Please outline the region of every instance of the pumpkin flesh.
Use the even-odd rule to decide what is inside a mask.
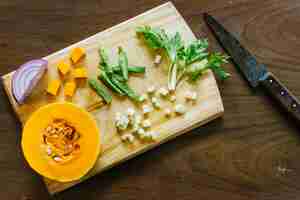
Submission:
[[[84,176],[94,165],[97,160],[100,150],[100,134],[96,122],[89,113],[71,103],[54,103],[45,106],[36,111],[25,124],[22,137],[22,150],[27,161],[32,168],[44,177],[61,182],[67,182],[77,180]],[[80,138],[75,143],[80,146],[80,150],[69,160],[64,160],[64,162],[57,162],[51,156],[47,155],[44,138],[45,130],[51,123],[58,119],[62,119],[69,123],[80,135]]]

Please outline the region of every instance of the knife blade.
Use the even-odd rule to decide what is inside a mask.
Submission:
[[[300,106],[299,101],[279,80],[275,75],[268,71],[265,65],[258,62],[254,55],[251,54],[248,50],[244,48],[238,40],[229,32],[213,17],[206,13],[203,16],[205,21],[221,45],[231,58],[233,62],[238,69],[243,75],[248,82],[251,87],[256,88],[260,86],[266,90],[273,98],[277,100],[280,105],[292,116],[296,119],[299,125],[300,119]]]

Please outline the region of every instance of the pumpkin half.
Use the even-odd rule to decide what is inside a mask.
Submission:
[[[83,109],[71,103],[53,103],[45,106],[33,113],[24,126],[22,137],[22,148],[24,156],[27,161],[32,168],[41,175],[47,178],[61,182],[66,182],[78,180],[85,175],[93,167],[96,162],[100,152],[100,133],[98,128],[96,122],[90,114]]]

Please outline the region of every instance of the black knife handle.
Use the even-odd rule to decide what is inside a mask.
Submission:
[[[265,79],[261,81],[261,85],[268,91],[270,95],[280,103],[284,109],[300,123],[300,105],[299,101],[276,77],[272,73],[268,72]]]

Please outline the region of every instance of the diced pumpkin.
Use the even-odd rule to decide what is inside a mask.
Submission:
[[[70,70],[71,68],[70,64],[65,62],[66,61],[61,61],[59,62],[57,67],[60,72],[62,75],[66,75]]]
[[[52,80],[48,85],[47,92],[48,93],[55,96],[57,95],[59,89],[61,84],[59,80],[55,79],[56,80]]]
[[[86,68],[82,67],[74,69],[73,74],[75,79],[76,78],[87,78],[87,72]]]
[[[68,97],[72,97],[73,96],[76,89],[76,83],[74,81],[70,81],[66,83],[65,82],[64,89],[64,95]]]
[[[88,173],[95,164],[101,151],[101,142],[100,133],[95,120],[90,113],[72,103],[53,103],[42,107],[32,114],[25,124],[22,135],[21,145],[24,156],[31,168],[41,175],[51,180],[54,180],[60,182],[68,182],[78,180]],[[73,151],[69,151],[71,147],[69,145],[74,146]],[[68,127],[61,129],[58,127]]]
[[[74,48],[71,52],[71,53],[70,57],[73,63],[76,64],[79,60],[85,56],[85,50],[83,48],[77,47],[78,48]]]

